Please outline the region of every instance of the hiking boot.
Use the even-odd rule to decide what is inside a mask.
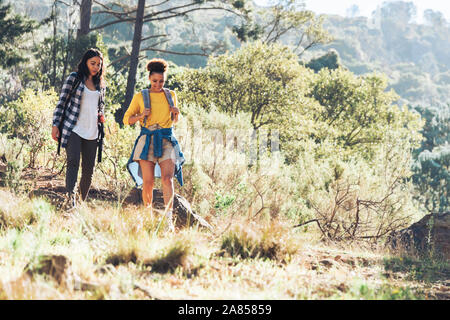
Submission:
[[[67,193],[65,202],[64,207],[67,211],[70,211],[76,209],[78,204],[77,197],[76,193],[70,192],[68,193]]]

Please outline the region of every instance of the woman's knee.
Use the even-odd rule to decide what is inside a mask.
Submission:
[[[149,187],[153,187],[154,183],[154,179],[149,177],[148,178],[144,178],[143,181],[143,187],[145,188]]]
[[[173,183],[173,176],[171,175],[162,175],[161,180],[162,184],[167,186],[168,185],[172,185]]]
[[[90,165],[83,165],[82,163],[82,174],[86,176],[92,176],[94,171],[94,166]]]

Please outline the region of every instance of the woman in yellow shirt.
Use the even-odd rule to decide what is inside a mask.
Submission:
[[[124,125],[132,125],[139,121],[141,125],[141,133],[136,142],[128,164],[139,163],[139,174],[142,178],[143,189],[142,194],[144,205],[152,209],[153,191],[156,163],[160,166],[164,201],[170,229],[173,231],[172,217],[174,189],[173,184],[173,178],[175,175],[182,186],[181,166],[185,161],[172,130],[172,125],[178,121],[179,113],[176,96],[174,92],[164,88],[168,65],[164,59],[151,59],[147,65],[151,85],[150,89],[146,89],[134,95],[129,107],[124,116],[123,121]],[[127,167],[138,185],[137,177]],[[145,98],[149,104],[146,109]]]

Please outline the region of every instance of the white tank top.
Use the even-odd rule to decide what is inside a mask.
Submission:
[[[80,110],[79,116],[77,122],[72,131],[78,134],[82,138],[88,140],[94,140],[98,138],[98,105],[100,92],[89,90],[85,85],[82,95]]]

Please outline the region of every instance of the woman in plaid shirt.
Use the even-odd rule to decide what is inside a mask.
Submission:
[[[60,138],[62,147],[66,149],[67,156],[66,187],[70,207],[76,207],[76,196],[74,191],[77,179],[80,161],[81,157],[82,173],[78,189],[82,200],[86,200],[91,183],[97,148],[100,141],[99,123],[104,121],[103,115],[105,94],[103,55],[96,49],[88,49],[78,65],[77,72],[71,73],[64,83],[61,91],[60,98],[53,115],[52,138],[56,141]],[[61,133],[59,127],[62,127]]]

